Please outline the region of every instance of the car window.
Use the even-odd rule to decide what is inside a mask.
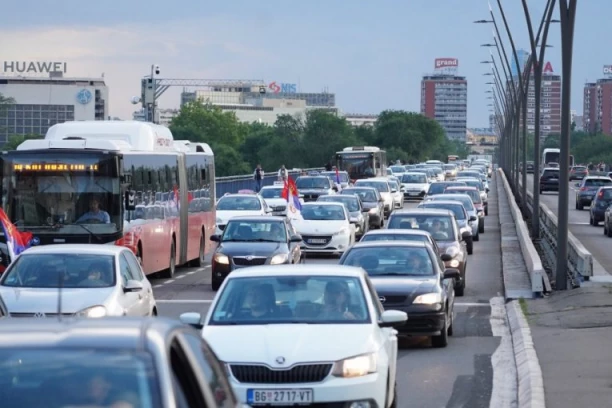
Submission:
[[[355,212],[360,210],[358,199],[350,196],[344,195],[334,195],[330,196],[323,196],[319,197],[317,201],[324,202],[336,202],[344,204],[347,208],[349,212]]]
[[[379,241],[408,241],[429,242],[429,239],[427,235],[419,234],[395,234],[391,233],[387,234],[370,234],[366,233],[361,239],[360,242]]]
[[[301,215],[304,220],[315,220],[320,221],[324,220],[333,221],[346,220],[346,214],[343,206],[339,205],[322,205],[312,204],[310,205],[306,205],[302,207]]]
[[[363,324],[371,322],[363,288],[359,279],[355,277],[333,276],[295,276],[231,277],[217,297],[218,301],[207,325],[249,325],[298,323],[321,324]]]
[[[423,174],[404,174],[402,177],[401,182],[407,184],[426,184],[427,182],[426,176]]]
[[[456,219],[461,220],[465,220],[467,217],[464,209],[462,205],[445,204],[432,202],[430,203],[426,203],[418,206],[420,207],[429,208],[434,208],[443,209],[451,211],[455,214]]]
[[[606,186],[612,184],[612,179],[585,179],[584,185],[589,187],[593,187]]]
[[[170,345],[170,365],[175,382],[173,385],[180,398],[181,403],[189,407],[206,407],[207,404],[199,386],[197,378],[193,370],[192,363],[177,338],[175,336]]]
[[[358,195],[362,201],[363,202],[376,202],[377,198],[376,191],[371,190],[355,189],[346,189],[341,192],[341,194],[346,195]]]
[[[120,256],[119,261],[120,273],[124,287],[126,285],[128,280],[134,279],[133,276],[131,269],[127,261],[124,256]]]
[[[261,194],[262,198],[267,199],[282,198],[282,193],[283,189],[281,188],[264,188],[260,191],[260,196]]]
[[[126,259],[130,267],[130,270],[133,277],[132,279],[140,281],[144,280],[144,274],[140,265],[137,259],[131,251],[128,250],[123,252],[123,255]]]
[[[454,219],[448,216],[419,214],[420,215],[406,214],[393,214],[389,219],[387,229],[419,229],[429,232],[435,240],[442,241],[455,241],[455,232],[453,226]]]
[[[559,178],[559,171],[557,170],[544,170],[542,178]]]
[[[433,264],[426,247],[415,247],[391,245],[387,247],[376,246],[368,247],[354,247],[348,250],[348,254],[342,258],[342,265],[362,267],[370,277],[395,275],[416,276],[430,276],[434,274]]]
[[[87,288],[110,287],[116,285],[114,259],[113,255],[69,254],[65,253],[43,254],[30,254],[24,253],[16,259],[10,267],[2,275],[0,285],[10,287],[35,288],[57,288],[61,285],[66,288]]]
[[[330,180],[326,177],[300,177],[295,181],[297,189],[326,189],[330,188]]]
[[[375,188],[380,192],[390,192],[389,184],[387,182],[379,181],[366,181],[358,180],[355,185],[360,186],[366,186]]]
[[[365,278],[368,291],[373,302],[375,310],[376,316],[376,321],[380,321],[382,313],[384,312],[384,307],[383,307],[379,297],[375,288],[368,276],[365,277]]]
[[[217,211],[258,211],[262,209],[261,201],[255,196],[251,197],[239,197],[225,196],[220,199],[217,204]]]
[[[286,242],[288,238],[282,221],[273,220],[269,221],[231,219],[225,228],[221,240],[225,242]]]

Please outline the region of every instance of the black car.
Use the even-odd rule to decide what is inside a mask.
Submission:
[[[600,187],[593,199],[590,209],[590,225],[597,226],[599,222],[604,221],[605,217],[605,213],[608,208],[612,203],[612,186],[607,186],[605,187]]]
[[[426,194],[426,197],[428,197],[439,194],[443,194],[447,187],[460,186],[467,186],[466,182],[456,181],[446,181],[442,182],[435,182],[430,185],[429,189]]]
[[[450,255],[443,254],[441,258],[430,245],[424,242],[410,241],[380,241],[376,242],[361,242],[354,245],[339,259],[341,265],[362,267],[366,271],[378,294],[380,302],[386,310],[401,310],[408,314],[409,318],[405,325],[397,328],[400,336],[431,336],[433,347],[445,347],[448,343],[448,336],[453,334],[453,308],[455,298],[453,280],[458,278],[460,272],[455,269],[445,269],[443,261],[450,259]]]
[[[333,181],[328,176],[301,176],[296,179],[295,183],[299,193],[305,202],[316,201],[320,195],[324,195],[333,194],[338,191],[338,189]]]
[[[576,189],[576,210],[582,210],[586,206],[590,206],[593,199],[600,187],[612,185],[612,179],[604,176],[587,176],[579,182],[575,184]]]
[[[369,220],[369,228],[377,229],[384,227],[384,201],[378,190],[372,187],[352,187],[350,188],[344,189],[339,193],[342,195],[357,195],[361,200],[363,212],[367,212]]]
[[[552,191],[559,192],[559,182],[560,174],[558,168],[544,168],[540,176],[540,186],[539,190],[540,194],[547,191]]]
[[[212,289],[217,291],[226,277],[234,270],[246,267],[270,264],[291,264],[300,263],[303,259],[300,247],[302,237],[296,233],[289,221],[285,217],[269,216],[243,216],[230,218],[221,236],[215,235],[211,236],[211,240],[219,243],[212,257]]]
[[[174,319],[160,318],[135,318],[122,317],[98,319],[38,319],[35,325],[29,319],[5,319],[0,325],[0,367],[3,373],[0,379],[4,408],[39,407],[115,406],[168,408],[173,407],[240,407],[239,402],[230,384],[225,366],[198,332]]]

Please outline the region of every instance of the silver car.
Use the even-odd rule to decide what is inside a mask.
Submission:
[[[470,196],[466,194],[440,194],[432,196],[426,198],[425,201],[458,201],[462,203],[468,215],[469,219],[468,223],[472,231],[472,237],[473,241],[479,241],[479,228],[478,214],[476,209]],[[474,217],[476,218],[474,221]]]
[[[0,297],[4,300],[11,317],[29,317],[76,316],[94,318],[109,316],[144,316],[157,315],[157,309],[151,286],[134,254],[126,247],[111,245],[87,244],[59,244],[33,247],[20,254],[3,274],[0,280]]]
[[[360,198],[356,195],[338,194],[339,195],[324,196],[320,196],[316,202],[336,202],[344,204],[349,213],[351,224],[355,224],[355,233],[356,237],[361,237],[369,230],[369,213],[364,211]]]
[[[468,255],[472,255],[473,251],[473,243],[472,228],[469,222],[477,221],[477,217],[468,215],[462,202],[458,201],[444,200],[431,200],[420,203],[417,208],[435,208],[448,210],[453,212],[460,228],[460,234],[467,232],[467,236],[465,239]]]

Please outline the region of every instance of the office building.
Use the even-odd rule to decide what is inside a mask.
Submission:
[[[561,130],[561,76],[553,73],[551,64],[547,63],[543,71],[542,76],[540,120],[540,137],[543,141],[549,134],[560,134]],[[535,132],[535,93],[534,78],[532,74],[529,84],[527,111],[527,128],[530,133]]]
[[[421,82],[421,113],[426,116],[437,121],[444,129],[448,138],[452,140],[457,140],[465,142],[466,138],[467,118],[467,81],[465,77],[458,76],[448,68],[448,66],[457,67],[457,59],[436,59],[436,72],[431,75],[424,75]]]
[[[530,53],[524,49],[520,49],[516,51],[518,61],[512,54],[511,73],[512,77],[517,77],[519,72],[522,73],[528,61]]]
[[[600,79],[593,83],[586,83],[584,87],[583,98],[583,125],[584,131],[591,133],[600,133],[612,135],[612,78],[608,77]]]
[[[8,76],[0,77],[0,94],[13,99],[16,103],[7,106],[0,110],[0,144],[4,144],[10,135],[20,135],[31,134],[44,135],[50,126],[67,121],[92,120],[104,120],[108,117],[109,111],[108,103],[109,97],[109,91],[103,78],[64,78],[61,72],[53,72],[47,77],[36,77]]]

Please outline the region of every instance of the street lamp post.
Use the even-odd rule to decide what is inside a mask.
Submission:
[[[557,256],[556,275],[556,289],[563,290],[567,288],[568,251],[567,247],[568,239],[569,164],[571,120],[570,109],[572,63],[573,55],[573,42],[577,0],[560,0],[561,39],[562,43],[562,88],[561,115],[562,119],[560,145],[560,176],[559,185],[558,216]]]

